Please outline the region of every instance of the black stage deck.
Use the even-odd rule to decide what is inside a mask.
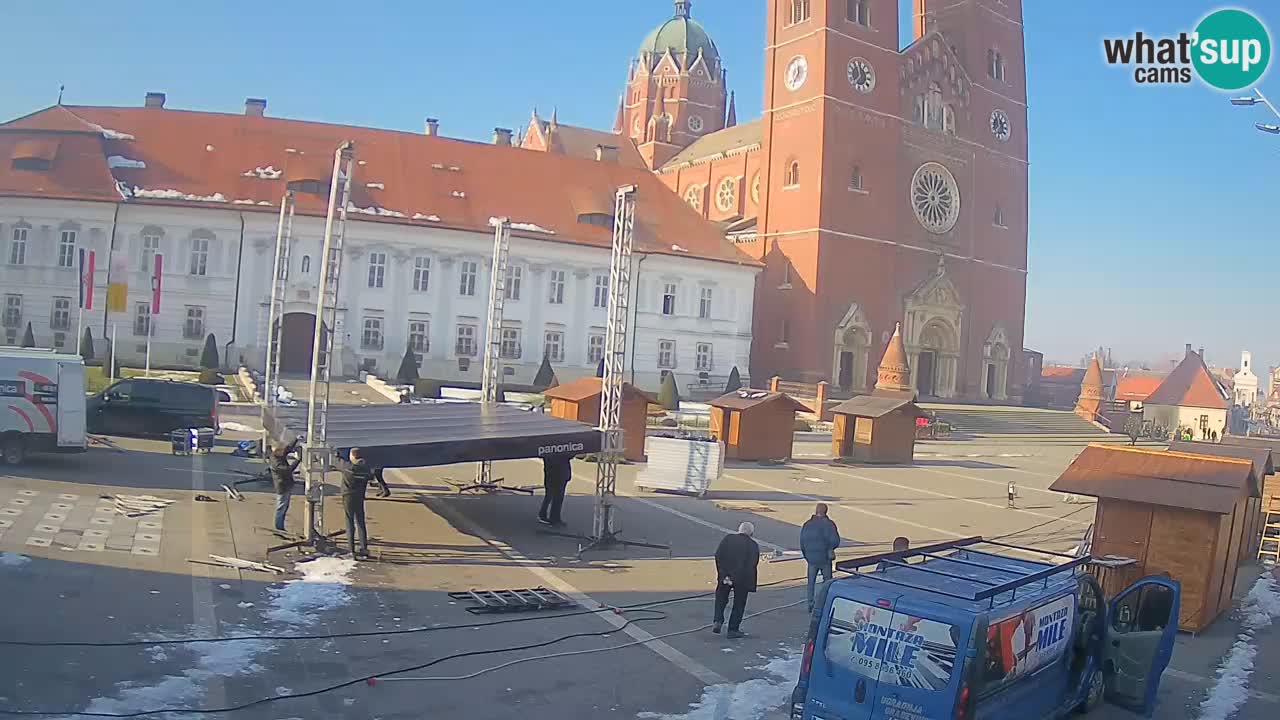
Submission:
[[[537,412],[524,411],[502,405],[486,406],[476,403],[455,404],[383,405],[370,406],[330,405],[327,424],[328,445],[340,451],[359,446],[370,465],[387,468],[435,466],[489,460],[502,460],[593,453],[601,449],[601,433],[593,427]],[[263,423],[274,442],[288,442],[306,431],[307,406],[264,408]]]

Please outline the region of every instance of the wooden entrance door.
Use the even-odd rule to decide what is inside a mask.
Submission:
[[[996,396],[996,367],[993,363],[986,366],[986,397],[993,400]]]
[[[853,385],[854,365],[854,354],[849,351],[842,351],[839,356],[838,379],[838,386],[843,390],[851,390]]]
[[[920,396],[925,397],[933,397],[936,392],[936,354],[932,351],[921,351],[918,357],[917,380],[917,389]]]
[[[311,370],[316,319],[314,315],[307,313],[291,313],[285,315],[282,320],[283,326],[280,335],[280,370],[282,374],[296,374],[309,375]],[[327,328],[321,336],[327,339]]]

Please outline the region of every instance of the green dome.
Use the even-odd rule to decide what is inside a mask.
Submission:
[[[640,47],[639,56],[643,57],[647,54],[654,56],[660,56],[669,50],[677,58],[687,53],[690,61],[697,57],[699,50],[709,64],[719,60],[719,54],[714,42],[702,25],[689,17],[690,2],[677,0],[674,16],[648,34]]]

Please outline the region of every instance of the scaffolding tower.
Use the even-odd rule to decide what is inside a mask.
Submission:
[[[274,385],[279,384],[280,368],[280,350],[283,331],[282,313],[286,295],[286,284],[290,260],[292,228],[295,210],[295,198],[292,190],[286,190],[282,199],[277,234],[268,321],[268,341],[265,371],[264,391],[267,395],[263,403],[268,407],[275,407],[278,401],[278,393]]]
[[[501,335],[505,306],[511,223],[510,218],[502,217],[492,221],[495,230],[485,346],[484,347],[481,393],[481,404],[488,405],[497,404],[501,379]],[[477,466],[475,482],[469,489],[487,492],[499,491],[499,481],[495,481],[492,475],[492,461],[481,461]]]
[[[342,258],[354,162],[354,144],[347,140],[336,150],[324,234],[311,368],[304,456],[306,485],[306,542],[319,549],[328,542],[323,523],[323,492],[325,475],[333,463],[332,450],[327,443],[327,421],[335,343]]]

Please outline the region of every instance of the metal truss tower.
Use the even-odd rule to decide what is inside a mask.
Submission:
[[[268,319],[268,343],[265,370],[264,390],[267,395],[263,403],[268,407],[275,407],[278,401],[278,397],[275,385],[279,383],[280,367],[280,349],[283,332],[282,312],[286,294],[286,283],[290,261],[292,227],[295,210],[295,198],[292,190],[286,190],[281,202],[281,206],[276,243],[270,305]]]
[[[486,333],[483,361],[482,392],[481,402],[487,406],[497,403],[501,379],[501,336],[505,306],[511,223],[509,218],[504,217],[493,220],[495,229]],[[489,460],[478,463],[474,488],[481,490],[497,489],[492,476],[492,464]]]

